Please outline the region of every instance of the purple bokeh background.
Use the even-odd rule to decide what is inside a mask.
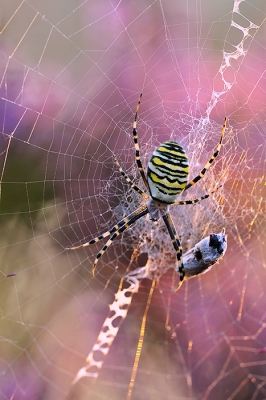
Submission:
[[[133,113],[139,93],[143,91],[139,127],[141,148],[146,149],[167,138],[183,122],[184,130],[177,129],[180,138],[188,141],[191,116],[197,121],[205,114],[213,93],[224,89],[219,69],[225,52],[230,52],[241,39],[242,31],[229,29],[232,20],[248,28],[248,19],[261,28],[245,42],[246,56],[233,61],[223,77],[233,85],[212,110],[210,118],[218,124],[227,116],[237,138],[235,148],[231,145],[227,161],[236,165],[226,185],[233,206],[227,212],[233,227],[228,239],[228,252],[218,268],[198,279],[192,280],[171,298],[170,312],[171,332],[165,330],[170,274],[163,278],[155,292],[149,313],[142,355],[132,399],[264,399],[266,353],[256,351],[265,346],[266,297],[265,286],[265,132],[265,27],[266,7],[263,1],[244,2],[239,5],[244,16],[232,14],[232,0],[217,4],[209,1],[187,2],[152,1],[84,2],[71,1],[45,2],[33,1],[4,3],[0,48],[1,53],[0,120],[2,134],[0,138],[1,204],[1,294],[0,397],[4,399],[125,399],[127,393],[150,282],[144,281],[119,332],[95,386],[87,382],[76,388],[71,387],[72,380],[96,340],[119,280],[113,269],[118,264],[127,266],[130,254],[126,240],[107,251],[105,268],[92,280],[89,270],[97,249],[67,255],[64,248],[99,234],[111,218],[111,211],[121,199],[124,190],[112,159],[114,152],[129,172],[134,167],[134,150],[131,135]],[[17,276],[6,279],[4,275],[15,271]],[[107,288],[103,289],[112,272],[114,276]],[[216,138],[210,138],[209,148],[215,146]]]

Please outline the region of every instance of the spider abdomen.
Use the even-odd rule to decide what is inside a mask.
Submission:
[[[169,204],[174,203],[185,187],[188,179],[189,169],[188,159],[185,150],[181,145],[174,141],[166,141],[159,146],[153,153],[148,164],[147,178],[150,191],[152,198],[160,202]]]

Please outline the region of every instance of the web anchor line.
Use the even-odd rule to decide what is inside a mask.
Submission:
[[[125,319],[132,301],[133,295],[139,291],[140,283],[144,278],[153,279],[149,271],[149,259],[145,266],[136,269],[130,272],[122,278],[117,292],[114,299],[113,303],[109,305],[109,313],[104,322],[95,344],[86,359],[87,365],[81,368],[76,375],[72,383],[74,385],[82,378],[88,378],[97,379],[100,371],[103,365],[104,359],[107,355],[117,334],[122,323]],[[184,255],[185,280],[192,278],[207,272],[220,260],[223,258],[227,248],[227,239],[224,228],[220,234],[211,234],[200,241],[194,247],[187,251]],[[113,321],[120,317],[120,322],[114,327]],[[126,288],[121,288],[125,280],[130,285]],[[99,361],[99,352],[102,356]],[[97,358],[94,356],[97,352]]]

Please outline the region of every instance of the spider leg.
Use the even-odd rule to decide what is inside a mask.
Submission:
[[[112,243],[115,238],[117,237],[126,230],[134,223],[139,219],[148,213],[149,213],[148,207],[145,205],[138,209],[131,218],[126,218],[123,220],[124,224],[115,231],[111,237],[106,243],[96,256],[96,257],[92,270],[92,275],[94,276],[95,269],[98,262],[100,258],[105,252]]]
[[[121,227],[126,224],[133,218],[139,214],[146,206],[142,206],[130,214],[125,218],[121,220],[109,230],[102,234],[94,238],[87,242],[77,246],[71,247],[69,247],[65,250],[77,250],[88,246],[98,242],[102,239],[109,236],[115,232]]]
[[[127,182],[130,184],[131,188],[132,188],[140,194],[147,200],[149,199],[149,196],[144,192],[136,185],[130,179],[126,173],[124,172],[115,156],[114,159],[114,160],[120,172]]]
[[[191,200],[180,201],[170,204],[170,206],[183,205],[194,204],[200,202],[202,200],[209,198],[211,194],[215,193],[221,186],[220,184],[220,186],[208,194],[206,194],[198,198]]]
[[[136,109],[135,116],[133,124],[133,135],[135,150],[135,157],[138,168],[144,183],[147,188],[149,189],[149,187],[147,179],[143,169],[142,163],[140,158],[140,154],[138,142],[137,125],[137,121],[138,113],[142,96],[142,92],[139,97],[138,103]]]
[[[178,262],[178,269],[180,281],[176,288],[172,291],[176,292],[181,286],[183,280],[185,276],[185,271],[182,258],[182,248],[178,235],[176,231],[170,215],[168,212],[163,215],[163,219],[170,235],[174,249],[175,249]]]
[[[219,153],[221,148],[222,142],[224,135],[226,127],[226,122],[227,120],[225,116],[224,123],[222,129],[220,140],[216,150],[213,154],[211,158],[202,170],[199,175],[198,175],[186,185],[184,191],[191,187],[192,186],[197,182],[204,176],[206,172],[209,168],[213,161],[215,160]]]

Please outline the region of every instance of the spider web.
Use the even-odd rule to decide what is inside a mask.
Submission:
[[[265,182],[265,89],[266,85],[265,36],[266,6],[264,0],[211,2],[195,1],[178,2],[162,1],[53,1],[14,1],[1,3],[1,137],[0,142],[1,210],[1,276],[0,306],[1,314],[0,387],[1,399],[123,399],[127,397],[143,318],[152,283],[150,279],[142,280],[125,319],[119,330],[96,381],[85,380],[73,386],[74,379],[96,341],[122,277],[151,260],[161,268],[167,267],[154,290],[148,313],[143,345],[131,395],[133,399],[266,399],[266,365]],[[95,278],[89,273],[102,242],[75,252],[67,252],[66,247],[79,245],[106,231],[140,204],[140,196],[131,190],[114,164],[114,155],[132,180],[143,188],[135,163],[132,127],[135,109],[140,91],[143,95],[138,121],[139,143],[144,166],[155,147],[169,138],[180,142],[187,151],[191,168],[191,178],[198,174],[218,144],[224,118],[228,116],[228,125],[220,155],[202,180],[186,192],[185,199],[195,198],[223,185],[212,197],[196,205],[171,208],[171,213],[185,252],[212,232],[219,233],[225,226],[229,247],[223,260],[208,273],[186,282],[176,294],[170,294],[173,278],[174,256],[171,242],[161,222],[156,226],[144,218],[115,241],[98,263]]]

